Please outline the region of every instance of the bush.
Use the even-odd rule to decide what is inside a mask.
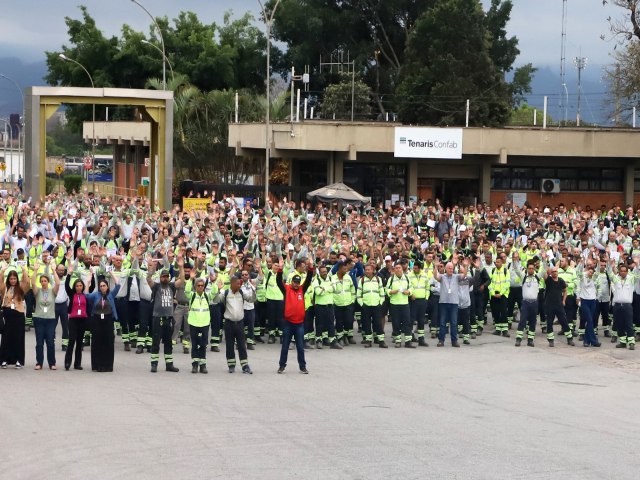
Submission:
[[[52,193],[53,193],[55,187],[55,183],[54,179],[48,177],[46,178],[45,195],[49,195]]]
[[[83,179],[82,175],[66,175],[64,178],[64,187],[67,193],[71,194],[70,193],[74,191],[77,193],[81,191]]]

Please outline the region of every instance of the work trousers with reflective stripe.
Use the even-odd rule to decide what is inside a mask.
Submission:
[[[373,306],[362,305],[361,309],[362,311],[362,324],[363,334],[365,341],[372,341],[373,339],[372,331],[378,341],[384,341],[384,333],[381,327],[381,313],[382,309],[381,305]]]
[[[304,327],[304,341],[312,341],[315,339],[314,328],[315,308],[312,304],[305,312]]]
[[[237,345],[239,359],[241,366],[247,365],[248,361],[246,345],[244,333],[244,328],[243,321],[232,321],[228,319],[224,319],[224,331],[226,347],[227,366],[236,366],[235,350],[233,346]]]
[[[182,338],[182,342],[185,347],[189,347],[191,343],[190,340],[191,339],[188,321],[187,321],[189,313],[189,305],[184,305],[176,304],[174,310],[174,319],[175,323],[173,332],[172,337],[172,342],[176,343],[179,337],[180,329],[183,333]]]
[[[191,336],[192,348],[191,353],[192,363],[198,363],[199,365],[206,364],[206,354],[208,342],[209,330],[209,326],[197,327],[189,324],[188,328],[190,332]]]
[[[411,324],[417,324],[417,335],[419,339],[425,336],[425,323],[426,315],[428,304],[428,300],[423,298],[424,299],[417,299],[410,301],[410,312]]]
[[[431,294],[427,302],[427,313],[429,320],[430,330],[433,335],[438,334],[439,330],[439,303],[440,295],[432,293]]]
[[[336,335],[339,340],[345,336],[353,337],[353,327],[354,321],[353,308],[353,304],[349,305],[343,306],[334,306],[335,323]]]
[[[327,339],[332,342],[336,336],[334,324],[334,305],[315,305],[316,323],[316,340],[323,339]]]
[[[221,334],[223,325],[222,314],[222,306],[219,304],[213,304],[209,306],[210,314],[210,319],[211,333],[210,342],[211,346],[219,346],[221,339]]]
[[[392,322],[394,342],[398,343],[401,342],[403,334],[405,342],[411,341],[412,337],[411,333],[412,325],[410,318],[410,309],[408,304],[390,304],[389,309]]]
[[[68,307],[66,303],[55,303],[55,313],[56,319],[60,321],[62,332],[62,341],[61,345],[66,347],[69,342],[69,328]]]
[[[614,329],[617,333],[619,342],[625,344],[635,344],[635,337],[633,321],[633,312],[631,304],[613,303],[613,309]]]
[[[243,321],[244,325],[244,332],[247,343],[251,344],[255,344],[254,336],[255,314],[255,309],[249,309],[251,310],[244,309],[244,317]]]
[[[173,347],[171,339],[173,333],[174,323],[173,317],[153,317],[152,322],[152,333],[151,356],[151,362],[157,364],[159,359],[160,342],[164,343],[164,358],[166,363],[173,363]]]
[[[522,308],[522,286],[511,286],[510,289],[507,301],[507,311],[506,313],[508,322],[510,323],[514,321],[514,312],[516,304],[519,310],[523,309]]]
[[[611,323],[610,312],[610,303],[606,302],[596,301],[596,312],[594,318],[594,327],[596,330],[599,324],[599,319],[602,318],[602,323],[605,332],[610,330]]]
[[[522,306],[520,312],[520,316],[516,334],[516,338],[523,339],[525,327],[528,331],[528,338],[531,339],[535,338],[535,332],[537,320],[538,306],[538,301],[537,298],[533,300],[523,300]]]
[[[507,312],[507,298],[503,295],[499,297],[494,296],[490,298],[490,303],[491,311],[495,327],[497,331],[502,332],[506,332],[508,329],[508,323],[506,314]]]
[[[545,311],[547,326],[547,339],[552,341],[555,337],[553,327],[554,320],[557,318],[562,328],[563,334],[569,339],[573,337],[572,331],[569,326],[567,319],[565,310],[562,304],[553,305],[549,304],[545,304]]]
[[[283,326],[284,304],[284,300],[267,300],[267,328],[269,336],[274,336],[281,335],[283,330]]]

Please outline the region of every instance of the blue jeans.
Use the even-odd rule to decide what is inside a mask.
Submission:
[[[286,367],[288,356],[288,352],[292,337],[294,337],[296,346],[299,368],[302,369],[306,367],[304,348],[304,323],[294,324],[285,320],[283,323],[283,339],[279,364],[282,368]]]
[[[36,365],[43,365],[44,359],[44,344],[46,341],[47,349],[47,359],[49,366],[56,365],[54,340],[55,336],[55,329],[58,321],[55,318],[49,319],[34,317],[33,320],[36,336]]]
[[[581,299],[580,308],[580,318],[585,320],[584,345],[595,345],[599,343],[594,331],[594,320],[596,308],[596,299],[589,300],[585,299]]]
[[[439,333],[438,338],[441,343],[444,343],[445,337],[447,333],[447,323],[450,323],[450,331],[452,344],[458,341],[458,329],[457,325],[458,309],[458,304],[446,303],[439,303]]]

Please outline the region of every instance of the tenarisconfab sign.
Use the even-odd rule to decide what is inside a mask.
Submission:
[[[458,159],[462,159],[462,147],[463,129],[443,128],[395,127],[395,133],[394,156],[401,158],[427,158]]]

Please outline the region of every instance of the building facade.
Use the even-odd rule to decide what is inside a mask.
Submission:
[[[594,208],[615,203],[619,205],[640,203],[640,130],[627,129],[543,128],[444,128],[410,127],[388,123],[353,123],[322,121],[307,121],[299,123],[278,123],[271,125],[269,136],[271,140],[271,164],[278,158],[290,159],[290,185],[295,186],[308,186],[309,190],[330,183],[342,181],[377,203],[381,202],[438,199],[445,204],[484,202],[494,205],[503,203],[508,199],[520,203],[527,201],[533,205],[574,203]],[[238,156],[260,159],[265,157],[265,125],[236,123],[229,126],[229,146],[235,149]]]

